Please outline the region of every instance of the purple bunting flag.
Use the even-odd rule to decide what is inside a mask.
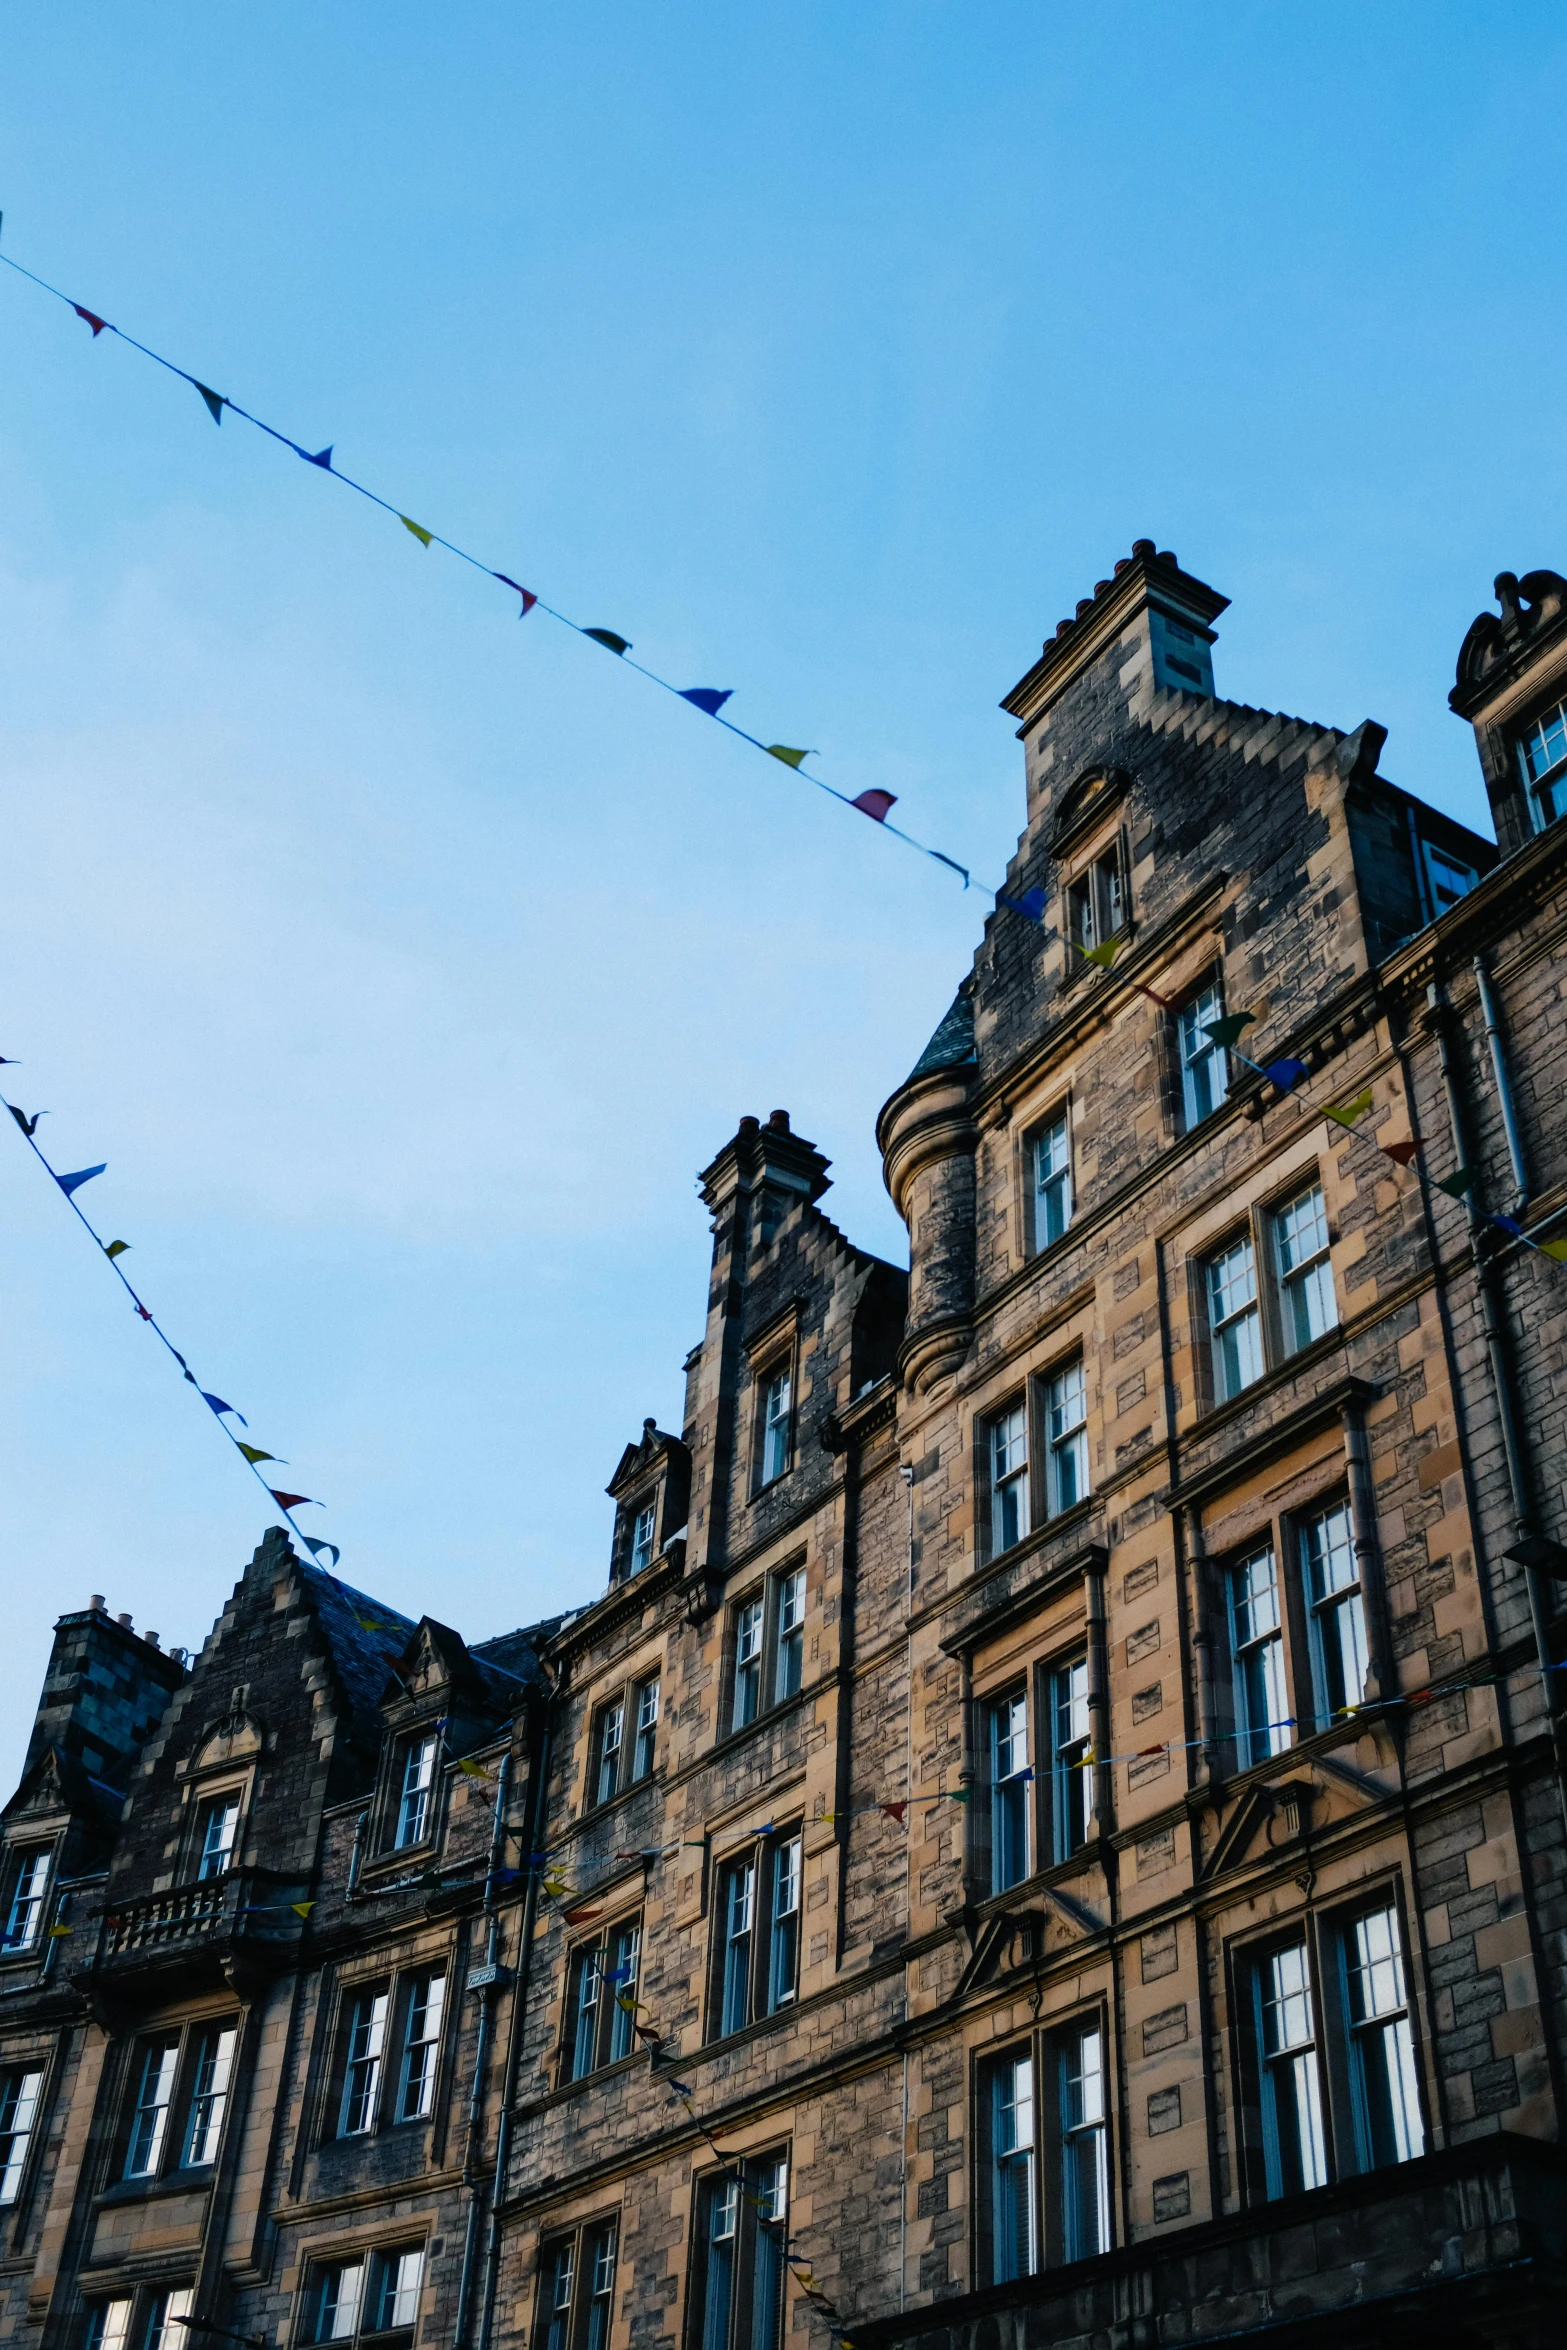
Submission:
[[[271,1496],[280,1508],[286,1511],[302,1505],[317,1506],[324,1506],[310,1497],[269,1488]]]
[[[896,796],[880,788],[871,788],[862,792],[851,801],[852,806],[878,823],[884,823],[890,810],[896,803]]]
[[[105,330],[109,323],[80,304],[73,302],[72,307],[77,316],[89,324],[94,340]]]

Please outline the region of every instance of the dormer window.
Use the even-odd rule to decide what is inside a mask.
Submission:
[[[1086,955],[1124,930],[1126,919],[1126,901],[1119,844],[1099,856],[1067,889],[1067,934],[1073,946]]]
[[[1430,841],[1423,843],[1429,892],[1435,915],[1439,918],[1475,887],[1477,877],[1474,869]]]
[[[1567,811],[1567,702],[1560,701],[1534,719],[1517,740],[1517,752],[1534,830],[1541,831]]]
[[[637,1512],[634,1518],[628,1562],[626,1570],[628,1577],[633,1577],[645,1570],[651,1563],[654,1553],[656,1522],[656,1502],[650,1498]]]
[[[232,1867],[242,1799],[237,1792],[226,1792],[204,1803],[199,1816],[197,1876],[199,1880],[209,1880],[227,1874]]]
[[[32,1948],[39,1941],[50,1872],[52,1847],[44,1846],[11,1855],[10,1897],[6,1907],[3,1946],[0,1955],[14,1956]]]
[[[764,1487],[779,1479],[789,1467],[791,1428],[792,1383],[789,1365],[777,1367],[766,1379],[762,1391],[760,1419],[760,1451],[758,1485]]]
[[[412,1739],[405,1750],[401,1782],[401,1790],[394,1842],[397,1849],[415,1845],[425,1840],[430,1831],[436,1758],[438,1740],[431,1734]]]

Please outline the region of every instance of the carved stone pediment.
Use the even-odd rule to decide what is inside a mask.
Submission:
[[[247,1711],[235,1711],[204,1728],[187,1768],[193,1774],[252,1760],[264,1750],[264,1731],[259,1721]]]

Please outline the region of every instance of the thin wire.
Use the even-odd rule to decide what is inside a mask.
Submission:
[[[481,574],[524,596],[524,615],[534,607],[574,633],[602,644],[602,638],[443,534],[414,523],[401,508],[331,463],[334,443],[316,454],[257,416],[59,289],[1,251],[0,262],[70,308],[98,333],[106,331],[193,387],[213,409],[215,422],[220,422],[223,407],[402,523],[426,544],[436,544]],[[731,720],[690,700],[689,693],[630,656],[631,647],[617,635],[617,642],[626,646],[616,657],[639,674],[757,750],[769,756],[841,804],[869,816],[856,800],[799,764],[795,758],[779,759],[779,746],[768,745]],[[921,841],[880,815],[869,819],[916,852],[960,875],[966,890],[973,881],[972,868]],[[1000,902],[1017,905],[1006,893],[983,882],[979,885]],[[799,759],[819,754],[801,751]]]

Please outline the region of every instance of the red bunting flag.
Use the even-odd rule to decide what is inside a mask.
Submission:
[[[1379,1145],[1383,1153],[1402,1167],[1408,1167],[1422,1147],[1422,1138],[1415,1134],[1404,1141]]]
[[[78,303],[72,303],[75,314],[90,325],[94,339],[108,326],[108,322]]]
[[[306,1504],[313,1506],[325,1506],[309,1497],[268,1488],[269,1492],[279,1507],[285,1511]]]
[[[896,796],[880,788],[871,788],[861,793],[850,802],[852,806],[878,823],[884,823],[892,806],[896,804]]]
[[[521,601],[521,611],[518,617],[525,617],[538,600],[537,596],[506,575],[497,573],[491,575],[520,595]]]
[[[882,1803],[879,1808],[885,1814],[891,1817],[899,1824],[903,1824],[908,1805],[907,1798],[899,1801]]]

